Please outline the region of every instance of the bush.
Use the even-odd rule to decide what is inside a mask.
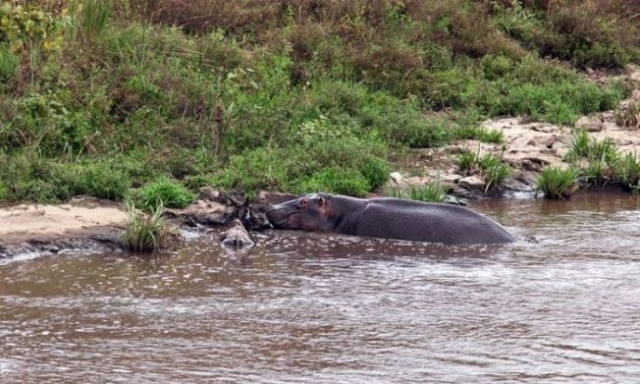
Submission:
[[[145,186],[138,191],[136,198],[136,205],[142,209],[149,212],[156,211],[160,205],[170,208],[184,208],[195,200],[196,196],[181,184],[164,177]]]
[[[491,191],[497,191],[504,181],[510,174],[511,170],[509,166],[503,163],[500,159],[489,153],[480,156],[480,152],[479,148],[477,152],[464,152],[457,156],[456,161],[461,173],[466,174],[480,174],[484,176],[486,184],[485,193]]]
[[[623,93],[619,85],[615,84],[602,89],[595,85],[582,80],[578,82],[567,81],[558,83],[541,85],[529,84],[517,85],[510,89],[508,93],[494,112],[511,115],[527,114],[531,118],[557,124],[573,125],[579,115],[606,110],[610,108],[622,99]]]
[[[308,179],[302,181],[297,193],[322,192],[334,193],[359,197],[364,197],[372,188],[367,179],[359,172],[355,170],[333,167],[316,173]]]
[[[541,56],[549,56],[569,61],[581,68],[621,68],[637,57],[638,33],[638,25],[630,22],[627,16],[636,13],[638,9],[632,11],[630,7],[620,6],[624,2],[592,2],[585,4],[578,2],[546,2],[524,2],[512,2],[510,7],[501,6],[502,2],[493,2],[493,6],[498,15],[498,24],[502,30],[512,37],[522,42],[528,47],[537,50]],[[539,3],[547,6],[539,7]]]
[[[102,161],[98,162],[86,162],[66,164],[64,163],[58,163],[54,165],[57,174],[59,174],[59,183],[69,186],[68,187],[70,197],[76,195],[87,195],[117,201],[123,200],[128,190],[131,186],[131,180],[128,174],[123,171],[123,164],[118,167],[107,161]]]

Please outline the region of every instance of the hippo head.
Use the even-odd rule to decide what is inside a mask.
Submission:
[[[332,219],[331,208],[331,196],[323,194],[312,194],[281,203],[270,207],[266,214],[269,221],[275,228],[312,231],[330,231],[336,226]]]

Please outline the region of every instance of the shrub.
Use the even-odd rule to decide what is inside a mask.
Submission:
[[[611,180],[611,169],[602,161],[598,160],[590,161],[586,168],[582,169],[581,172],[584,177],[586,182],[597,187],[601,187]]]
[[[497,15],[498,24],[502,30],[525,45],[538,51],[541,56],[549,56],[570,61],[580,68],[591,67],[620,68],[629,63],[637,54],[633,47],[637,45],[638,26],[633,23],[627,22],[628,16],[635,13],[631,9],[620,5],[624,2],[590,2],[586,5],[581,2],[543,1],[532,1],[528,2],[511,2],[509,7],[504,6],[505,2],[493,2],[492,6]]]
[[[325,192],[334,193],[359,197],[364,197],[366,193],[371,190],[371,186],[366,178],[358,171],[351,169],[345,169],[332,167],[314,174],[314,175],[307,179],[302,181],[297,193],[318,192]]]
[[[181,184],[163,176],[154,182],[150,183],[139,190],[136,203],[137,206],[147,211],[155,211],[160,205],[170,208],[184,208],[195,200],[196,196]]]
[[[365,157],[360,168],[360,172],[367,181],[370,187],[370,190],[374,190],[384,185],[389,179],[390,167],[387,161],[380,157],[373,155]]]
[[[544,197],[548,199],[564,199],[569,197],[573,191],[576,184],[578,172],[573,168],[563,170],[557,167],[547,167],[542,172],[536,181],[536,189],[544,193]]]
[[[110,161],[95,161],[97,162],[63,163],[58,163],[54,165],[59,178],[59,182],[68,186],[70,196],[85,194],[96,197],[101,198],[118,201],[123,200],[128,190],[131,186],[131,180],[128,174],[123,171],[123,165],[115,166]]]

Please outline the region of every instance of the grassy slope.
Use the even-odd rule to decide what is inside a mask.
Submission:
[[[613,108],[628,90],[620,83],[602,88],[583,79],[581,68],[618,68],[639,60],[640,7],[625,1],[523,1],[518,6],[509,1],[379,1],[197,0],[185,3],[171,0],[118,1],[84,0],[69,2],[42,0],[36,5],[18,1],[0,7],[0,200],[58,201],[79,193],[120,200],[131,194],[149,202],[157,192],[167,200],[182,202],[191,195],[184,189],[208,185],[252,191],[267,189],[298,192],[322,190],[360,196],[387,181],[389,154],[411,147],[439,146],[457,137],[483,136],[477,122],[490,116],[526,114],[535,119],[572,125],[578,115]]]

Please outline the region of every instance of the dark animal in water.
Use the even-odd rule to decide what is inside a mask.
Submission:
[[[275,228],[329,232],[349,235],[450,244],[491,244],[512,242],[516,239],[496,222],[483,215],[463,207],[437,203],[427,203],[401,199],[383,198],[361,199],[344,196],[318,193],[305,196],[270,207],[267,211],[267,218]]]

